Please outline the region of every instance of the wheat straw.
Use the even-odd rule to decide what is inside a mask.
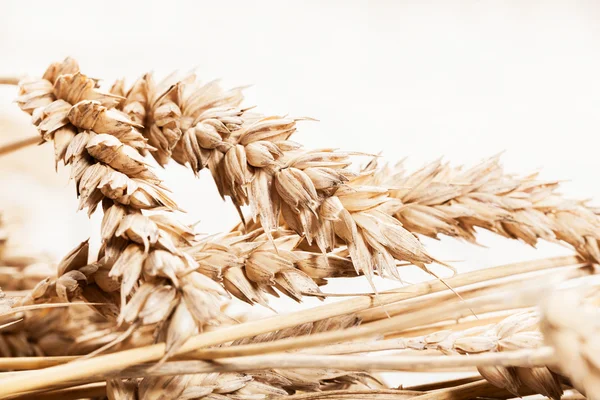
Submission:
[[[39,144],[41,142],[39,137],[35,136],[36,137],[31,137],[15,141],[4,145],[0,145],[0,156],[6,155],[18,150],[35,144]]]

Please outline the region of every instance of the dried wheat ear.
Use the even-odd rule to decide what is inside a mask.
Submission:
[[[426,251],[416,235],[435,237],[442,234],[475,241],[475,226],[535,245],[539,239],[567,242],[585,261],[599,261],[600,219],[584,202],[565,200],[556,191],[558,182],[539,182],[535,176],[518,177],[505,174],[495,157],[467,170],[435,162],[413,173],[406,173],[401,165],[378,167],[375,157],[364,169],[351,170],[351,157],[364,154],[327,149],[307,150],[289,140],[299,119],[284,117],[266,117],[241,107],[241,89],[225,91],[214,82],[202,85],[192,74],[179,79],[174,75],[157,84],[148,73],[126,90],[123,80],[114,84],[108,94],[99,90],[97,81],[82,74],[72,58],[50,66],[42,78],[20,82],[17,104],[31,115],[44,140],[53,142],[57,162],[71,165],[81,207],[92,213],[101,202],[104,213],[101,230],[103,243],[97,262],[90,263],[86,241],[61,260],[56,278],[42,281],[26,296],[29,303],[66,302],[78,298],[104,305],[96,309],[121,327],[126,325],[166,343],[166,357],[171,356],[204,325],[230,322],[219,310],[229,294],[250,303],[268,304],[266,294],[278,295],[276,289],[299,301],[304,294],[321,296],[318,286],[328,278],[364,274],[370,279],[374,273],[399,279],[397,266],[404,261],[429,271],[427,264],[439,262]],[[171,158],[197,172],[208,167],[222,197],[230,196],[244,222],[230,233],[201,239],[189,227],[176,221],[169,212],[178,210],[145,157],[149,153],[164,167]],[[112,398],[151,398],[152,388],[171,387],[183,396],[217,398],[219,390],[232,398],[281,393],[290,387],[255,377],[255,381],[267,385],[244,391],[250,375],[185,374],[172,378],[146,378],[142,382],[110,380],[107,394]],[[466,331],[442,332],[422,338],[424,348],[468,354],[539,346],[542,337],[533,328],[538,319],[530,314],[516,314],[498,325]],[[562,388],[554,371],[543,365],[534,368],[483,366],[478,371],[491,382],[515,394],[521,386],[553,398],[561,398]],[[129,328],[103,345],[134,346]],[[583,391],[594,387],[588,378],[566,372]],[[243,206],[250,206],[251,217],[244,219]]]

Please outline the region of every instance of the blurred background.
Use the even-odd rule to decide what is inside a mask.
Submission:
[[[456,164],[472,164],[502,151],[506,170],[524,175],[541,169],[543,178],[565,180],[563,192],[572,197],[600,199],[600,160],[597,155],[600,142],[600,8],[596,2],[562,1],[314,1],[292,2],[268,1],[104,1],[99,2],[6,0],[0,3],[0,75],[41,75],[49,63],[73,56],[87,75],[104,79],[108,84],[124,76],[129,83],[147,71],[154,71],[159,78],[175,70],[196,70],[203,80],[222,78],[225,86],[250,84],[245,105],[256,105],[262,112],[314,117],[320,122],[302,122],[295,139],[308,147],[332,147],[378,153],[391,163],[406,157],[412,168],[441,157]],[[84,212],[76,213],[75,192],[64,167],[55,172],[52,147],[46,144],[0,158],[0,209],[12,230],[14,251],[44,252],[57,259],[82,240],[98,235],[100,217],[97,213],[90,222]],[[188,223],[199,221],[198,230],[209,233],[225,231],[237,223],[237,215],[231,204],[220,199],[208,172],[196,179],[189,170],[174,164],[160,172],[187,213],[180,217]],[[537,250],[484,232],[480,235],[483,246],[477,247],[450,239],[425,241],[433,256],[453,263],[461,271],[517,261],[570,253],[557,245],[541,244]],[[17,88],[0,85],[0,144],[35,134],[28,117],[12,103]],[[361,291],[368,289],[361,278],[325,290]],[[278,300],[275,308],[294,309],[292,301]],[[379,282],[381,289],[398,285],[394,282]],[[407,271],[409,279],[422,279],[418,273]]]

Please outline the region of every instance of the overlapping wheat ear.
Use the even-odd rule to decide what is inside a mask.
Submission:
[[[316,283],[296,266],[310,264],[309,268],[321,267],[315,279],[319,284],[323,277],[347,274],[348,262],[341,256],[293,252],[300,240],[296,235],[273,233],[274,226],[263,229],[267,240],[255,240],[249,245],[246,237],[237,247],[225,246],[236,243],[229,238],[220,246],[222,258],[210,253],[220,250],[217,243],[212,243],[206,255],[206,243],[194,244],[195,237],[189,228],[174,221],[165,214],[146,216],[140,210],[176,210],[177,206],[166,194],[160,182],[141,154],[147,151],[159,152],[152,144],[161,147],[149,132],[156,132],[159,111],[146,123],[147,129],[135,122],[136,114],[131,112],[132,119],[116,108],[120,103],[128,111],[127,101],[116,95],[99,92],[96,87],[96,81],[83,75],[74,61],[69,59],[49,67],[42,79],[21,81],[18,102],[22,109],[30,113],[43,138],[54,142],[56,160],[72,165],[72,175],[76,182],[81,208],[87,207],[91,214],[101,201],[106,212],[102,223],[103,248],[98,263],[87,264],[88,243],[83,243],[64,259],[59,267],[58,278],[53,284],[58,298],[62,301],[81,295],[89,301],[117,304],[114,292],[120,290],[120,321],[141,325],[157,324],[165,330],[169,350],[173,351],[194,333],[193,327],[216,321],[220,297],[226,294],[222,288],[196,271],[206,264],[217,272],[209,274],[216,279],[223,279],[226,288],[238,297],[249,302],[267,303],[261,292],[275,293],[272,285],[298,300],[305,293],[319,293]],[[254,127],[248,133],[260,138],[279,136],[285,140],[294,129],[294,121],[275,120],[277,124],[250,122],[243,111],[236,111],[225,118],[221,113],[218,121],[226,130],[249,123]],[[386,231],[388,235],[400,235],[397,240],[390,241],[399,252],[408,252],[410,261],[421,263],[433,260],[420,254],[415,259],[411,254],[421,253],[421,247],[416,238],[395,223]],[[347,219],[346,239],[363,246],[348,246],[356,270],[371,275],[370,255],[368,269],[356,257],[366,257],[364,241],[351,239],[358,233],[355,223]],[[187,100],[190,112],[199,112],[192,104],[217,105],[219,96],[204,87]],[[327,152],[311,154],[307,164],[317,161],[325,154],[328,163],[348,165],[347,156]],[[321,249],[333,250],[336,246],[332,222],[327,224],[329,244]],[[36,292],[43,298],[55,295],[41,287]],[[393,257],[384,269],[397,274]],[[143,273],[145,280],[128,300]],[[295,146],[283,139],[279,145],[291,149]],[[114,313],[113,308],[103,307],[103,313]],[[283,182],[284,168],[275,182]],[[329,271],[336,268],[336,262],[344,272]],[[166,135],[168,123],[159,131]],[[270,220],[277,214],[270,207]],[[238,182],[244,188],[249,181]],[[207,258],[213,259],[212,263],[203,262]],[[160,311],[156,311],[156,303],[161,305]],[[149,137],[148,143],[140,130]],[[290,190],[297,184],[292,180]],[[193,250],[196,260],[189,255]]]
[[[401,166],[377,168],[376,159],[360,172],[349,170],[351,156],[359,153],[329,149],[307,150],[289,140],[296,130],[296,118],[257,115],[239,107],[242,100],[240,89],[223,91],[215,81],[201,86],[192,75],[178,81],[174,75],[156,85],[151,74],[146,74],[125,91],[123,80],[113,85],[112,92],[126,98],[118,107],[134,121],[144,126],[142,132],[155,149],[150,152],[162,166],[171,158],[196,172],[209,167],[222,196],[230,196],[237,208],[250,204],[252,217],[268,232],[284,224],[303,236],[310,246],[313,242],[323,252],[336,248],[339,240],[346,244],[358,269],[369,275],[374,267],[396,277],[393,259],[407,261],[421,266],[435,261],[408,232],[434,237],[441,234],[475,240],[475,226],[535,245],[538,239],[567,242],[586,258],[595,261],[600,257],[598,245],[600,220],[595,209],[586,206],[585,202],[565,199],[557,193],[558,182],[537,180],[536,174],[523,177],[505,174],[496,156],[471,168],[453,167],[438,161],[410,174]]]
[[[30,257],[5,255],[4,248],[8,238],[6,234],[0,232],[0,286],[7,291],[0,290],[0,357],[62,356],[72,354],[85,354],[105,344],[105,338],[99,337],[89,338],[88,335],[107,328],[114,328],[114,323],[106,323],[86,305],[50,304],[36,304],[36,294],[34,289],[42,279],[45,283],[55,271],[55,267],[41,259]],[[2,227],[0,220],[0,231]]]
[[[26,308],[40,298],[37,293],[41,286],[37,284],[36,276],[27,270],[26,264],[31,263],[32,259],[0,257],[0,263],[6,275],[13,278],[5,281],[8,287],[19,290],[13,292],[22,296],[18,298],[8,298],[0,291],[0,315],[6,313],[0,324],[0,357],[63,356],[73,354],[85,354],[112,342],[112,338],[120,336],[114,323],[101,321],[85,306],[66,310],[57,308],[47,309],[44,313],[30,312],[14,312]],[[153,398],[161,395],[166,386],[173,398],[188,398],[211,397],[219,395],[235,398],[272,395],[285,396],[291,391],[302,390],[342,389],[370,379],[368,375],[358,372],[322,368],[308,371],[267,370],[251,373],[239,373],[179,375],[175,377],[148,377],[139,381],[131,381],[126,385],[119,379],[110,379],[105,390],[110,398],[134,395],[139,384],[139,398]],[[234,342],[233,345],[260,343],[306,334],[342,329],[358,324],[360,320],[355,315],[348,315],[298,326]],[[123,344],[120,348],[130,348],[152,343],[152,331],[140,331],[135,340]],[[0,251],[7,241],[7,235],[3,230]],[[43,265],[45,272],[49,275],[53,268],[46,264],[41,264],[38,269]]]
[[[222,196],[230,196],[238,208],[249,203],[254,219],[260,222],[269,239],[274,229],[284,224],[303,237],[307,248],[324,252],[346,245],[356,270],[371,276],[373,270],[397,277],[396,261],[406,261],[423,267],[434,261],[412,233],[419,233],[434,237],[441,233],[474,240],[474,227],[478,226],[534,244],[540,239],[567,241],[588,259],[596,260],[598,256],[598,216],[582,202],[565,200],[556,193],[557,182],[537,182],[534,176],[518,178],[505,174],[495,158],[468,170],[435,163],[411,175],[396,173],[388,168],[377,169],[374,162],[358,173],[349,170],[351,153],[329,150],[307,151],[288,139],[296,129],[295,119],[260,116],[238,107],[242,99],[240,89],[225,92],[214,82],[202,86],[192,75],[179,81],[173,76],[158,84],[147,74],[126,91],[121,80],[112,87],[109,108],[97,115],[111,114],[125,125],[122,131],[133,137],[122,143],[143,153],[148,149],[162,165],[170,159],[188,165],[196,172],[205,167],[210,168]],[[19,101],[23,109],[43,115],[34,118],[46,139],[55,137],[58,160],[66,150],[62,130],[63,124],[76,118],[77,111],[56,97],[68,86],[63,79],[53,86],[54,75],[72,76],[81,81],[85,80],[74,61],[69,59],[48,69],[45,79],[22,84]],[[95,93],[80,96],[78,108],[92,104],[99,110],[92,80],[88,79],[88,90]],[[267,278],[287,267],[290,263],[281,263],[264,272]],[[81,129],[112,130],[89,123]],[[139,132],[148,142],[141,141]],[[115,142],[111,151],[120,145]]]

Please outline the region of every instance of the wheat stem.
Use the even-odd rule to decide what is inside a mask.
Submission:
[[[0,358],[0,370],[21,370],[38,369],[63,364],[67,362],[72,361],[78,357],[74,356],[55,356],[53,357],[4,357]]]
[[[473,382],[467,383],[457,386],[437,390],[412,398],[416,400],[466,400],[482,396],[492,396],[495,394],[507,394],[507,392],[501,389],[496,388],[486,381],[484,380],[481,380]],[[513,398],[515,396],[511,394],[507,397]]]
[[[482,377],[478,374],[470,377],[438,381],[430,383],[421,384],[410,386],[403,386],[404,389],[414,391],[418,391],[425,392],[447,388],[459,386],[468,383],[470,383],[482,380]]]
[[[28,138],[22,139],[0,146],[0,156],[6,155],[21,149],[35,144],[40,144],[41,140],[39,136],[33,136]]]
[[[455,320],[470,315],[476,311],[478,314],[509,310],[514,310],[513,305],[502,302],[487,302],[484,298],[483,305],[468,307],[468,303],[457,304],[458,298],[448,300],[442,297],[428,302],[422,300],[409,302],[399,315],[366,324],[356,328],[350,328],[343,331],[337,331],[315,334],[308,336],[293,337],[271,342],[248,344],[244,345],[198,350],[191,354],[195,358],[209,359],[263,354],[298,349],[305,349],[309,352],[316,352],[320,354],[330,354],[327,348],[313,349],[319,345],[323,345],[374,335],[385,335],[389,328],[395,332],[400,332],[406,329],[422,326],[420,321],[414,321],[405,325],[393,322],[398,320],[412,312],[417,319],[425,319],[428,314],[423,311],[419,312],[420,309],[435,310],[438,315],[431,315],[429,324],[438,323],[442,320]],[[586,269],[579,268],[560,275],[560,280],[567,280],[579,277],[583,274],[587,275]],[[483,296],[489,293],[476,289],[461,294],[464,300],[476,295]],[[471,325],[478,326],[485,325],[487,319],[473,321]],[[369,345],[364,343],[346,344],[350,350],[354,345],[360,348]],[[536,283],[542,286],[552,282],[552,279],[545,282],[538,279]],[[432,328],[434,332],[439,331],[441,327],[437,326]],[[382,343],[375,343],[371,345],[377,347]],[[507,318],[504,315],[501,319]]]
[[[415,307],[422,307],[426,305],[422,302],[430,301],[434,304],[441,301],[449,301],[460,300],[457,294],[464,299],[476,297],[490,290],[490,288],[506,290],[520,286],[525,279],[534,279],[538,282],[548,283],[554,280],[566,280],[588,275],[590,272],[587,268],[580,265],[563,267],[556,271],[540,271],[542,276],[539,273],[532,276],[521,274],[511,276],[501,279],[490,281],[484,281],[465,289],[457,289],[452,292],[448,291],[439,293],[433,293],[405,301],[397,302],[381,307],[368,309],[357,313],[363,322],[368,322],[385,318],[403,313]],[[464,316],[471,314],[467,313]]]
[[[461,304],[455,294],[449,296],[439,296],[429,301],[420,298],[415,301],[409,301],[397,315],[389,316],[360,326],[339,331],[326,332],[304,336],[292,337],[275,341],[196,350],[188,355],[194,358],[211,359],[256,355],[301,349],[306,349],[307,352],[322,354],[329,354],[327,347],[315,348],[315,347],[363,337],[384,335],[390,329],[397,332],[414,327],[422,326],[422,319],[429,318],[428,324],[438,323],[442,320],[455,320],[473,313],[473,309]],[[513,305],[502,302],[484,304],[476,308],[478,313],[486,313],[514,309]],[[489,294],[490,288],[483,292],[481,288],[476,288],[465,292],[457,291],[465,299]],[[416,321],[402,325],[396,322],[406,316],[411,312],[418,316],[419,321]],[[560,277],[565,280],[581,276],[581,270],[573,270],[569,275],[565,274]],[[425,310],[435,310],[435,315],[418,311]],[[355,346],[362,347],[364,343],[346,344],[350,347]],[[484,321],[478,322],[476,325],[482,325]],[[439,331],[440,327],[435,327],[435,331]],[[381,345],[376,342],[373,346]],[[493,291],[499,290],[493,287]]]
[[[78,386],[49,391],[40,393],[38,392],[21,395],[18,398],[22,400],[74,400],[84,398],[91,398],[102,397],[106,395],[106,382],[100,382]]]
[[[396,338],[403,338],[421,336],[447,329],[463,330],[474,327],[497,323],[512,314],[519,312],[533,310],[533,308],[518,308],[520,309],[500,310],[492,313],[493,315],[487,317],[480,314],[478,314],[476,319],[471,319],[464,321],[449,320],[444,322],[421,327],[412,328],[399,333],[395,333],[385,336],[385,340],[392,340]],[[473,316],[470,313],[464,317]]]
[[[287,396],[276,397],[272,400],[311,400],[332,399],[350,399],[354,398],[367,399],[392,399],[396,400],[411,399],[421,394],[420,392],[406,390],[390,389],[366,389],[362,390],[331,390],[322,392],[308,393],[304,393]],[[381,395],[390,395],[390,397],[384,397]]]
[[[362,371],[410,371],[414,372],[425,371],[454,371],[458,368],[485,366],[512,366],[531,367],[547,365],[555,360],[555,351],[550,347],[542,347],[537,349],[527,349],[508,352],[499,352],[464,355],[401,355],[374,357],[338,355],[288,354],[275,354],[241,357],[224,358],[216,362],[197,360],[167,362],[158,366],[154,364],[144,364],[122,370],[100,375],[101,378],[112,377],[126,378],[144,376],[157,376],[204,373],[221,372],[236,372],[271,369],[321,368]]]
[[[17,76],[0,76],[0,85],[17,85],[21,78]]]

